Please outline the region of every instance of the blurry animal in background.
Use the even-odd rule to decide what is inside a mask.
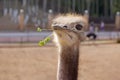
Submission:
[[[95,33],[88,33],[87,36],[90,40],[96,40],[97,36]]]

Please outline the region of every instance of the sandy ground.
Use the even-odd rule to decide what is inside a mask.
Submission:
[[[57,48],[53,46],[50,46],[46,47],[18,47],[0,48],[0,80],[56,80],[57,61]],[[120,80],[120,45],[118,44],[107,44],[103,45],[88,45],[90,46],[85,45],[81,46],[80,60],[79,67],[79,76],[78,80]]]

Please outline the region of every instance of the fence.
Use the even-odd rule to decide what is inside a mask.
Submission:
[[[25,33],[21,32],[23,33],[19,32],[12,32],[10,33],[0,32],[0,43],[27,43],[31,42],[35,43],[38,42],[51,34],[53,33],[49,31],[50,32],[45,32],[47,31],[43,32],[45,31],[38,33],[40,32],[23,32]],[[117,32],[98,32],[96,33],[98,37],[96,38],[99,40],[107,40],[120,38],[119,34],[120,36],[120,31],[119,33]],[[87,32],[84,33],[87,34]]]

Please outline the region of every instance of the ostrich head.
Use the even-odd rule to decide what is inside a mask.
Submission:
[[[55,40],[56,41],[58,45],[63,46],[73,46],[71,45],[77,44],[84,39],[84,30],[86,27],[86,23],[87,25],[86,20],[83,16],[75,14],[67,14],[65,15],[60,15],[58,16],[54,19],[53,20],[52,26],[54,30]]]
[[[56,42],[57,42],[59,49],[60,55],[59,53],[58,62],[58,73],[57,80],[77,80],[78,69],[79,59],[79,45],[80,41],[84,40],[83,39],[83,35],[84,37],[83,33],[85,28],[87,24],[86,18],[83,17],[79,15],[73,14],[68,14],[64,15],[60,15],[58,16],[54,19],[53,20],[52,26],[54,30],[55,43]]]

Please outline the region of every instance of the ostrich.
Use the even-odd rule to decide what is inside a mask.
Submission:
[[[87,24],[86,20],[83,16],[75,14],[67,14],[63,15],[59,15],[55,18],[53,19],[52,26],[54,33],[54,38],[59,50],[58,59],[58,65],[57,76],[57,80],[77,80],[78,75],[78,71],[79,57],[79,46],[80,42],[84,39],[83,32]]]

